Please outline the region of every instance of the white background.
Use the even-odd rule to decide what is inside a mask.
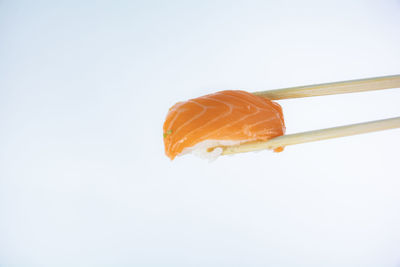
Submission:
[[[89,266],[102,264],[150,266],[400,266],[400,174],[399,170],[400,130],[395,130],[287,147],[283,153],[262,152],[223,157],[211,163],[190,155],[170,161],[163,152],[162,125],[168,110],[175,102],[225,89],[261,90],[396,74],[400,74],[400,0],[354,1],[2,1],[0,5],[0,265],[43,266]],[[376,92],[281,101],[289,133],[399,116],[400,89]]]

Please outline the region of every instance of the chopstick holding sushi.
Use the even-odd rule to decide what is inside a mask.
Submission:
[[[277,152],[281,152],[284,146],[326,139],[346,136],[387,129],[400,128],[400,117],[384,120],[332,128],[296,134],[285,135],[285,125],[282,110],[279,104],[270,100],[273,100],[357,92],[394,88],[400,87],[400,75],[389,76],[315,85],[289,88],[253,93],[235,90],[222,91],[175,104],[169,111],[163,127],[165,154],[172,159],[179,155],[192,153],[205,158],[214,159],[220,155],[239,153],[267,149],[272,149]]]

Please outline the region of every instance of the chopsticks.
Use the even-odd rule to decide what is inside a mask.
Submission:
[[[386,76],[354,80],[320,84],[303,86],[293,87],[281,89],[257,92],[254,92],[253,94],[264,97],[268,98],[271,100],[278,100],[296,98],[330,95],[339,94],[361,92],[394,88],[400,87],[400,75],[392,75],[390,76]]]
[[[387,119],[368,122],[343,126],[311,131],[307,132],[285,135],[274,138],[267,141],[261,141],[245,143],[240,145],[225,147],[224,146],[222,154],[224,155],[256,151],[266,149],[275,149],[281,147],[315,141],[323,140],[354,135],[377,131],[400,128],[400,116],[395,118]]]
[[[280,136],[266,141],[261,141],[245,143],[239,145],[223,147],[222,155],[248,152],[266,149],[274,149],[291,145],[341,137],[391,129],[400,128],[400,116],[395,118],[373,121],[312,131],[292,134]],[[274,100],[329,95],[387,89],[394,88],[400,88],[400,75],[387,76],[363,79],[329,83],[295,87],[267,91],[255,92],[254,94]]]

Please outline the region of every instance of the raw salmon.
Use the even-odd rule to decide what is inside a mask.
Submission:
[[[233,141],[238,143],[256,141],[267,140],[284,134],[285,130],[284,119],[280,105],[270,100],[244,91],[234,90],[226,90],[192,99],[184,102],[180,102],[171,107],[168,113],[163,127],[165,151],[166,155],[172,160],[187,149],[207,140],[212,140],[214,145],[219,142],[227,144],[226,141]]]

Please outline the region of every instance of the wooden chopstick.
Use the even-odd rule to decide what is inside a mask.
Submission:
[[[400,87],[400,75],[392,75],[390,76],[385,76],[372,78],[353,80],[329,83],[294,87],[272,90],[266,91],[254,92],[253,94],[268,98],[272,100],[277,100],[295,98],[330,95],[348,93],[362,92],[367,91],[387,89]]]
[[[400,116],[395,118],[387,119],[355,124],[318,130],[293,134],[285,135],[274,138],[267,141],[261,141],[245,143],[240,145],[225,147],[223,147],[223,155],[256,151],[266,149],[275,149],[281,147],[309,142],[348,136],[372,132],[397,128],[400,128]]]
[[[349,125],[330,128],[299,133],[280,136],[266,141],[249,142],[234,146],[223,147],[222,155],[256,151],[266,149],[274,149],[291,145],[341,137],[391,129],[400,128],[400,117],[393,118],[368,122]],[[387,89],[400,87],[400,75],[387,76],[363,79],[321,84],[288,88],[273,90],[269,91],[255,92],[254,94],[274,100],[329,95]]]

